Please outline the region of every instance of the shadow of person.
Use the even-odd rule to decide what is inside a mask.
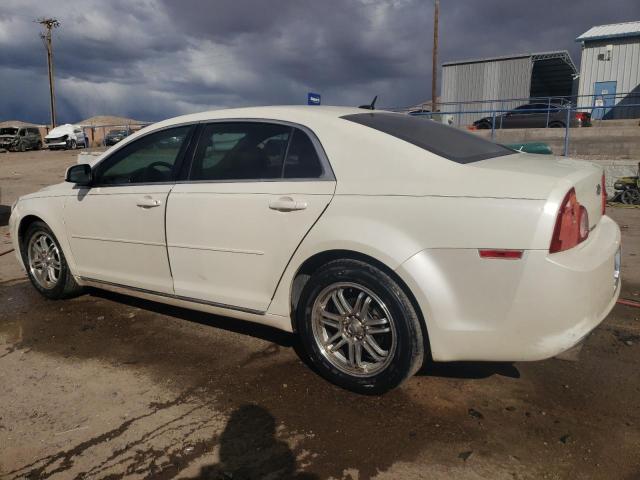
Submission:
[[[243,480],[263,479],[268,480],[284,479],[299,480],[318,480],[317,475],[296,472],[297,468],[294,454],[286,443],[276,439],[275,418],[265,409],[256,405],[243,405],[233,412],[220,438],[220,445],[219,450],[220,464],[203,467],[196,479],[203,480],[220,480],[224,479]]]

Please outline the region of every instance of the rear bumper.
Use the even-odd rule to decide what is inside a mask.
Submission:
[[[588,240],[568,251],[552,254],[545,250],[527,250],[521,260],[496,260],[480,259],[477,249],[444,249],[424,250],[401,265],[397,272],[411,288],[421,308],[426,322],[434,360],[445,361],[463,360],[510,361],[539,360],[552,357],[573,347],[601,323],[614,306],[620,292],[620,280],[615,281],[616,257],[620,247],[620,232],[616,223],[605,215],[591,234]]]

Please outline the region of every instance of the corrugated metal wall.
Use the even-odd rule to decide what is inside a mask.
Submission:
[[[613,39],[593,42],[586,42],[582,52],[580,72],[579,95],[593,95],[595,82],[612,81],[617,81],[616,93],[635,93],[634,97],[622,98],[617,98],[616,103],[620,105],[640,103],[640,38],[630,38],[618,40]],[[624,107],[626,108],[613,109],[605,118],[640,118],[640,108]],[[579,98],[578,107],[588,108],[593,106],[593,98]],[[612,45],[610,60],[598,60],[598,54],[607,54],[607,45]]]
[[[442,83],[441,110],[448,113],[483,110],[498,109],[508,110],[527,102],[508,102],[464,103],[453,106],[445,104],[449,102],[463,102],[483,100],[496,100],[518,98],[527,99],[530,94],[532,69],[531,57],[518,58],[471,63],[466,63],[443,66]],[[453,116],[454,124],[461,125],[468,125],[480,118],[490,115],[486,113],[470,113]]]

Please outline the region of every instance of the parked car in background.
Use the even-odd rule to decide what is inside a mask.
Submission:
[[[91,286],[258,323],[298,334],[304,357],[328,380],[359,393],[381,393],[400,384],[423,366],[423,361],[529,361],[550,358],[579,344],[610,313],[620,293],[620,229],[606,214],[603,167],[577,160],[519,153],[457,128],[405,114],[342,107],[292,106],[219,110],[170,119],[145,128],[105,152],[94,165],[78,164],[68,168],[65,182],[20,198],[11,210],[10,230],[17,257],[36,290],[49,299],[62,299],[81,292],[81,286]]]
[[[567,123],[567,104],[555,103],[550,104],[546,103],[529,103],[518,107],[508,112],[501,114],[496,114],[495,119],[495,128],[500,129],[529,128],[565,128]],[[587,112],[571,112],[570,117],[570,127],[582,127],[591,126],[591,114]],[[479,129],[491,129],[493,120],[491,116],[487,116],[474,122],[472,125]]]
[[[85,148],[89,145],[87,139],[81,127],[69,124],[64,124],[52,129],[45,137],[45,142],[47,147],[52,150],[57,149],[75,149],[79,147]]]
[[[130,130],[124,129],[113,129],[115,130],[110,130],[104,138],[103,142],[104,146],[110,146],[114,145],[125,138],[131,134]]]
[[[14,151],[39,150],[43,146],[41,135],[39,129],[36,127],[14,126],[0,128],[0,148],[4,148],[8,150]]]

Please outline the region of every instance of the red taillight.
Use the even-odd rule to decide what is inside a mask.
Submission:
[[[549,253],[555,253],[569,249],[577,245],[586,239],[589,233],[589,223],[587,210],[578,203],[575,189],[572,188],[566,195],[559,210],[550,246]]]
[[[603,173],[601,182],[601,186],[602,206],[602,215],[605,215],[606,211],[607,196],[605,180],[605,174]]]
[[[514,260],[522,258],[523,252],[522,250],[509,250],[487,249],[480,249],[479,254],[481,258],[492,259],[507,259]]]
[[[590,118],[590,115],[588,113],[584,112],[578,112],[575,114],[575,118],[580,121],[585,122]]]

